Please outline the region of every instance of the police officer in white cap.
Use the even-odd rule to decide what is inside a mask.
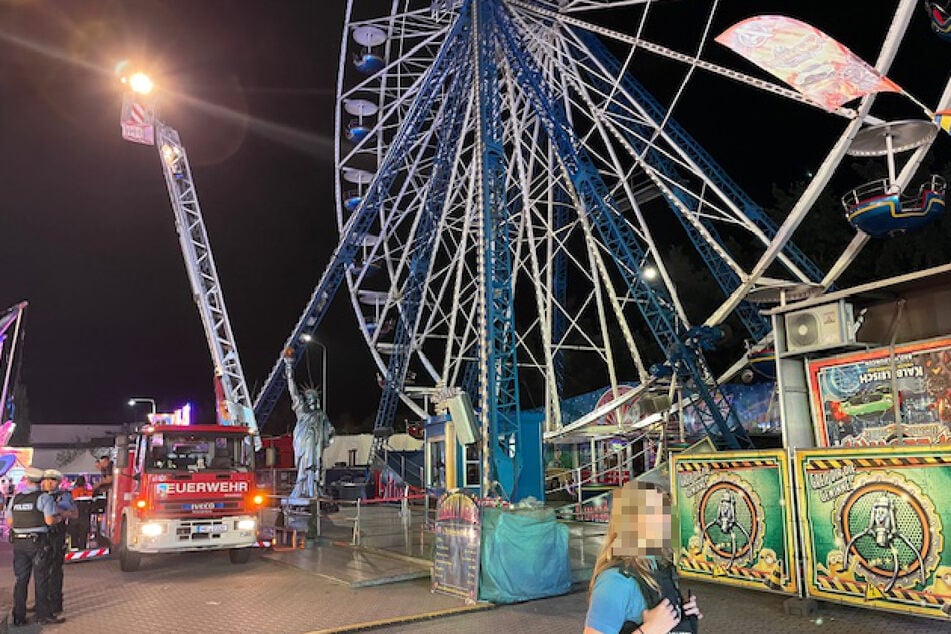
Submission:
[[[14,495],[10,503],[7,523],[11,530],[14,557],[13,561],[15,577],[13,620],[14,625],[26,625],[26,599],[31,572],[34,577],[36,601],[36,622],[42,624],[62,623],[65,619],[52,616],[49,604],[49,559],[51,555],[49,527],[60,521],[52,497],[39,488],[44,475],[42,470],[30,467],[24,473],[29,485],[22,491]]]
[[[60,614],[63,610],[63,568],[66,549],[66,523],[62,521],[50,527],[51,555],[49,569],[49,611],[54,615]],[[53,469],[46,469],[44,473],[42,487],[53,499],[58,516],[63,519],[74,519],[78,517],[78,509],[69,491],[59,488],[64,477],[60,471]]]

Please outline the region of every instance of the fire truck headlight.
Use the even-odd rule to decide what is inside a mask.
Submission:
[[[158,523],[146,523],[141,526],[140,530],[143,536],[154,537],[159,535],[163,533],[163,526]]]
[[[247,531],[254,530],[257,522],[253,519],[242,519],[237,522],[237,529],[241,531]]]

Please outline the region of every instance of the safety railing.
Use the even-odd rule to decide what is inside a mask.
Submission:
[[[413,493],[411,487],[405,486],[398,496],[348,501],[339,501],[339,510],[325,518],[322,524],[322,537],[342,541],[346,540],[353,546],[377,549],[430,560],[432,553],[432,514],[428,495],[421,493]]]
[[[604,455],[589,462],[563,471],[551,479],[558,479],[559,485],[546,489],[546,496],[550,497],[554,494],[564,491],[575,498],[574,502],[555,509],[561,519],[581,519],[581,521],[591,521],[575,517],[585,501],[583,497],[583,487],[596,485],[621,486],[641,472],[635,469],[635,463],[640,460],[645,461],[648,456],[657,453],[661,445],[661,439],[665,431],[665,423],[659,423],[648,428],[625,444]],[[634,454],[629,450],[639,444],[641,445]]]

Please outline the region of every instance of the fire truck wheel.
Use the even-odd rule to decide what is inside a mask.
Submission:
[[[120,570],[124,572],[133,572],[138,570],[140,562],[140,555],[128,549],[128,536],[127,521],[123,518],[121,526],[121,534],[119,548],[119,554]]]
[[[249,561],[252,548],[239,548],[229,550],[229,559],[232,564],[245,564]]]

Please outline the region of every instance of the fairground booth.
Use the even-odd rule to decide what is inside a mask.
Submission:
[[[946,618],[951,610],[951,547],[946,538],[951,522],[951,447],[951,302],[951,266],[944,266],[784,304],[770,310],[775,336],[777,386],[783,442],[783,449],[673,455],[671,459],[671,481],[677,505],[678,563],[682,576],[883,610]]]

